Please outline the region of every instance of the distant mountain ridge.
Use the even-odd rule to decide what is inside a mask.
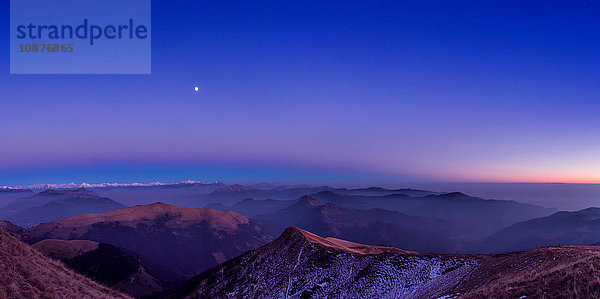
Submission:
[[[24,186],[0,186],[0,193],[4,190],[8,191],[25,189],[34,190],[61,189],[74,189],[83,188],[87,189],[102,188],[116,188],[139,187],[159,187],[175,185],[175,186],[192,185],[217,184],[223,184],[217,181],[210,183],[202,182],[200,181],[188,180],[175,183],[163,183],[159,182],[145,183],[96,183],[98,184],[90,183],[77,183],[53,184],[36,184]]]
[[[163,198],[171,202],[182,202],[182,206],[215,208],[222,211],[232,210],[248,218],[258,218],[256,222],[268,230],[267,234],[278,235],[288,226],[297,226],[330,236],[342,237],[353,241],[371,244],[388,244],[422,252],[469,253],[477,252],[480,242],[499,230],[517,222],[550,215],[551,210],[536,206],[509,201],[489,200],[469,196],[459,192],[430,194],[420,197],[397,193],[401,191],[422,192],[428,191],[408,189],[397,189],[389,190],[377,187],[357,189],[295,186],[291,188],[283,187],[267,190],[239,185],[201,184],[194,182],[186,182],[181,185],[171,185],[158,188],[94,189],[57,190],[49,189],[29,197],[20,198],[0,209],[0,219],[5,219],[23,227],[30,227],[40,223],[53,221],[83,213],[98,213],[121,209],[126,206],[109,198],[114,196],[129,203]],[[328,208],[326,213],[306,210],[288,211],[289,216],[282,216],[281,211],[293,205],[295,200],[313,191],[311,198],[339,208]],[[247,198],[249,194],[262,198],[277,197],[285,199],[261,199]],[[418,219],[415,223],[424,223],[420,227],[402,219]],[[378,234],[368,234],[361,231],[377,229]],[[432,218],[445,225],[433,225]],[[288,197],[295,194],[304,194],[294,199]],[[314,213],[310,217],[302,213]],[[223,259],[219,256],[215,261]],[[296,218],[296,222],[289,221]]]
[[[558,212],[546,217],[539,218],[517,223],[503,229],[489,237],[482,246],[482,250],[494,252],[526,250],[546,246],[571,245],[590,245],[600,242],[600,208],[593,207],[578,211],[570,212],[564,211]]]
[[[30,189],[22,188],[18,188],[3,186],[5,187],[0,187],[0,193],[29,193],[34,192]]]
[[[219,202],[227,205],[231,205],[241,200],[249,198],[257,200],[292,200],[304,195],[317,194],[315,193],[330,191],[348,195],[371,196],[378,196],[394,194],[402,194],[412,196],[422,196],[438,194],[440,193],[430,191],[410,189],[387,189],[376,187],[352,189],[342,188],[335,188],[327,186],[319,186],[315,187],[307,186],[275,187],[264,189],[243,186],[238,184],[230,186],[226,186],[205,195],[198,197],[208,203],[214,203]]]
[[[116,209],[125,208],[126,206],[114,201],[109,198],[99,196],[90,190],[81,188],[73,190],[57,190],[49,189],[29,197],[20,198],[5,206],[0,209],[0,217],[16,224],[20,226],[27,227],[33,226],[43,222],[53,221],[83,213],[104,212]]]
[[[502,200],[491,200],[474,197],[458,192],[429,194],[419,197],[397,193],[400,189],[382,191],[382,188],[347,189],[334,189],[326,187],[290,189],[262,190],[236,186],[232,188],[224,188],[206,195],[204,199],[212,203],[204,206],[225,211],[232,210],[265,223],[272,234],[280,234],[286,226],[295,226],[329,236],[334,236],[368,244],[377,244],[381,243],[423,252],[450,253],[477,253],[483,240],[499,230],[517,222],[550,215],[554,210],[528,204]],[[289,201],[288,195],[317,191],[311,195],[303,195]],[[245,198],[236,202],[233,200],[252,195],[264,199]],[[304,204],[297,206],[298,198],[305,199]],[[318,210],[310,211],[310,207],[325,206]],[[378,195],[361,195],[366,192],[374,192]],[[263,198],[278,197],[287,199],[265,199]],[[401,219],[415,219],[415,221],[401,221]],[[363,233],[374,229],[377,233]],[[310,204],[313,199],[321,204]],[[432,225],[436,221],[444,225]]]
[[[549,215],[556,210],[533,205],[511,201],[485,199],[474,197],[458,192],[432,194],[422,197],[415,197],[404,194],[393,194],[375,196],[351,195],[327,190],[311,195],[311,196],[321,201],[338,205],[348,208],[365,210],[377,208],[400,212],[409,215],[442,219],[463,223],[472,227],[473,232],[481,236],[486,236],[516,222]]]
[[[384,244],[409,250],[429,252],[459,252],[465,250],[466,245],[471,245],[470,232],[469,228],[454,222],[440,219],[406,215],[399,212],[380,209],[363,210],[346,208],[342,206],[320,201],[311,196],[303,196],[287,207],[271,214],[256,215],[255,218],[263,222],[274,235],[280,234],[287,227],[294,226],[311,231],[317,234],[339,238],[366,244]]]
[[[250,218],[256,215],[273,213],[277,211],[287,207],[293,204],[293,201],[285,200],[273,200],[269,199],[265,200],[256,200],[249,198],[240,201],[230,206],[225,205],[220,203],[216,203],[210,204],[205,206],[205,208],[213,208],[218,209],[223,211],[230,210],[238,213]]]

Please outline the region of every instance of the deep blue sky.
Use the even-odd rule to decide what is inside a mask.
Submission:
[[[152,1],[152,75],[9,75],[9,52],[0,51],[0,185],[36,183],[177,180],[183,179],[316,182],[484,181],[525,181],[600,182],[600,19],[600,4],[589,1],[463,1],[358,2],[288,1],[259,2],[212,1]],[[8,0],[0,3],[0,48],[9,49]]]

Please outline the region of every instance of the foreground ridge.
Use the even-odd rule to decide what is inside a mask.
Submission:
[[[120,298],[130,298],[122,294],[100,285],[83,276],[68,269],[61,263],[46,257],[34,249],[19,241],[4,230],[0,228],[0,298]]]
[[[492,255],[455,255],[421,254],[383,246],[369,246],[332,238],[324,238],[294,227],[289,227],[275,240],[259,248],[228,261],[193,278],[182,286],[164,294],[160,297],[180,298],[236,298],[255,297],[272,298],[343,297],[446,298],[485,298],[489,297],[512,298],[524,296],[533,297],[567,297],[571,296],[596,297],[600,294],[600,265],[600,249],[592,246],[550,247],[529,251]]]

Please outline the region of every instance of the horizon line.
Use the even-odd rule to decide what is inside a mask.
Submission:
[[[267,181],[241,182],[226,183],[221,180],[204,181],[190,179],[179,181],[152,181],[142,182],[138,181],[89,183],[84,181],[80,183],[73,182],[63,183],[42,183],[6,185],[0,185],[0,190],[8,190],[31,189],[37,190],[42,189],[50,189],[54,188],[61,189],[84,188],[132,187],[141,187],[164,186],[180,184],[222,184],[226,186],[235,185],[247,185],[270,184],[277,186],[285,186],[304,185],[308,187],[331,187],[345,185],[344,183],[338,182],[334,184],[314,184],[299,182],[271,182]],[[491,181],[422,181],[424,182],[396,183],[399,185],[409,185],[458,184],[521,184],[558,185],[562,184],[567,185],[600,185],[600,182],[545,182],[509,181],[505,182]],[[382,186],[391,184],[381,183],[355,183],[347,182],[346,184],[358,188],[374,187],[387,188]]]

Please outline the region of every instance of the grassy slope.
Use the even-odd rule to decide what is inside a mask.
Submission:
[[[128,297],[94,282],[87,278],[68,269],[61,263],[46,257],[34,249],[19,241],[4,230],[0,229],[0,298],[37,298],[41,297],[48,298],[128,298]]]

